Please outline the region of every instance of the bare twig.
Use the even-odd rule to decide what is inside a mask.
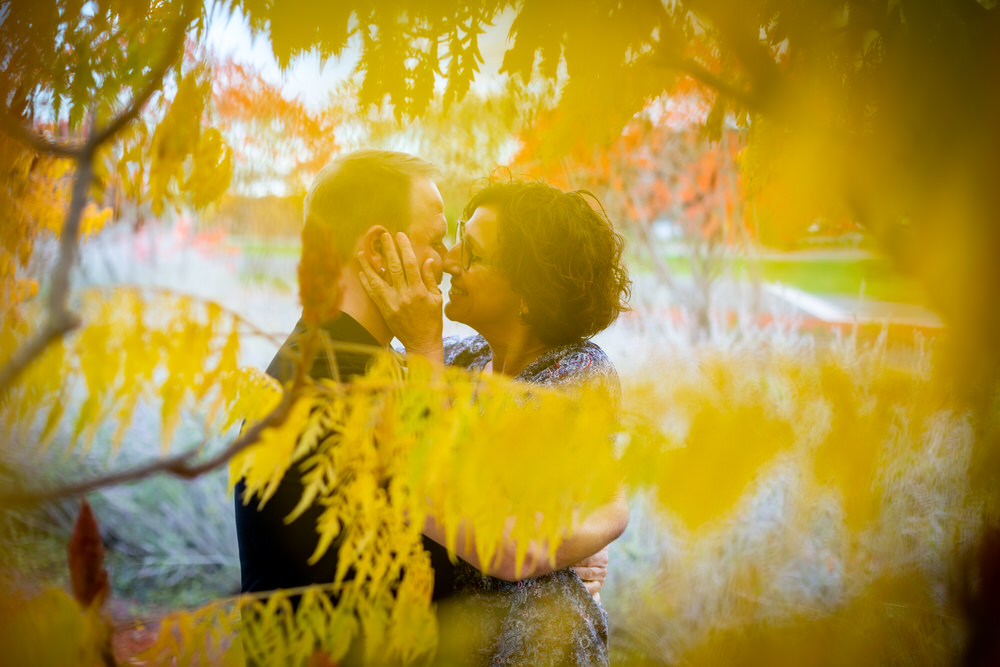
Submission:
[[[53,272],[51,289],[49,294],[48,311],[50,319],[58,319],[66,314],[70,288],[69,276],[78,252],[78,240],[81,218],[88,199],[88,194],[93,178],[93,153],[87,151],[78,158],[77,171],[75,175],[70,205],[61,234],[58,260]]]
[[[694,60],[678,57],[673,57],[665,55],[661,55],[652,61],[652,64],[676,70],[701,82],[725,96],[742,104],[753,111],[764,111],[765,103],[752,91],[741,89],[719,77]]]
[[[187,28],[194,16],[198,3],[193,0],[187,0],[181,10],[181,14],[168,37],[164,58],[151,72],[148,83],[134,98],[127,108],[113,119],[104,129],[93,133],[87,140],[87,146],[92,150],[101,145],[120,131],[138,115],[142,108],[152,95],[159,90],[168,71],[182,52]]]
[[[50,319],[44,327],[18,349],[0,370],[0,396],[4,393],[13,381],[54,341],[79,326],[79,318],[69,313],[63,313],[63,319]]]
[[[76,261],[80,223],[94,176],[93,161],[97,149],[135,119],[142,107],[161,85],[168,70],[181,54],[185,34],[198,6],[197,0],[187,0],[169,38],[164,58],[152,71],[148,83],[123,112],[117,116],[102,130],[91,130],[85,142],[81,145],[51,141],[29,130],[7,114],[0,114],[0,124],[16,139],[23,141],[39,152],[76,158],[78,163],[72,192],[71,202],[61,234],[58,260],[54,269],[48,304],[48,323],[22,346],[0,370],[0,395],[6,392],[9,387],[32,362],[42,354],[49,345],[79,325],[79,318],[68,310],[71,271]]]
[[[16,118],[7,113],[1,113],[0,118],[0,126],[10,137],[27,145],[39,153],[63,157],[77,158],[83,150],[83,144],[79,142],[69,142],[50,139],[28,129]]]
[[[0,396],[2,396],[23,371],[46,350],[48,346],[78,326],[80,322],[79,317],[68,310],[69,286],[69,275],[76,258],[80,222],[93,176],[91,153],[85,152],[78,156],[78,166],[74,181],[71,201],[60,239],[59,257],[53,273],[52,286],[49,296],[47,322],[37,333],[18,349],[0,370]]]
[[[186,479],[192,479],[218,468],[227,462],[234,456],[257,442],[265,429],[283,424],[306,382],[319,341],[318,327],[312,327],[303,341],[303,361],[297,368],[292,386],[284,394],[280,403],[263,419],[244,432],[227,447],[212,457],[200,463],[192,463],[201,447],[172,457],[152,461],[133,468],[104,475],[88,481],[69,484],[43,491],[0,494],[0,506],[22,506],[79,496],[100,489],[143,480],[156,474],[167,473]]]
[[[23,506],[80,496],[96,490],[139,481],[160,473],[168,473],[186,479],[192,479],[220,467],[241,451],[256,443],[264,429],[281,425],[287,417],[297,391],[293,389],[284,395],[281,403],[262,420],[244,432],[227,447],[216,455],[200,463],[191,463],[198,456],[199,448],[169,458],[159,459],[128,469],[97,477],[88,481],[78,482],[41,491],[0,494],[0,506]]]

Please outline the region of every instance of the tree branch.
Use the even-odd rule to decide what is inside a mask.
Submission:
[[[677,70],[703,83],[723,95],[739,102],[754,111],[764,111],[765,105],[754,92],[741,89],[730,83],[725,81],[695,61],[680,57],[672,57],[661,53],[657,58],[653,59],[651,64]]]
[[[44,491],[0,494],[0,506],[29,505],[82,495],[98,489],[139,481],[158,473],[169,473],[185,479],[192,479],[220,467],[237,454],[257,442],[262,432],[269,427],[278,427],[285,421],[295,400],[306,382],[319,341],[319,328],[312,327],[303,341],[303,358],[297,369],[292,385],[284,394],[280,403],[266,417],[242,434],[221,452],[201,463],[190,463],[198,455],[198,449],[164,459],[155,460],[131,469],[105,475],[88,481],[74,483]]]
[[[81,146],[51,141],[32,132],[7,114],[0,114],[0,123],[14,138],[22,140],[39,152],[72,157],[78,161],[70,205],[60,237],[59,257],[54,270],[48,304],[48,322],[39,332],[17,351],[0,370],[0,397],[30,364],[53,342],[79,325],[79,318],[68,310],[71,271],[76,261],[80,223],[94,176],[93,161],[96,149],[132,122],[155,91],[159,89],[169,68],[180,54],[187,28],[198,5],[197,0],[187,0],[169,38],[164,58],[151,73],[150,80],[125,111],[116,117],[102,130],[91,130],[87,139]]]
[[[32,362],[43,353],[46,348],[53,342],[79,326],[80,322],[79,317],[67,312],[63,312],[62,317],[49,319],[45,325],[31,338],[18,349],[0,370],[0,396],[6,393],[7,389]]]
[[[93,151],[120,131],[128,124],[134,120],[151,96],[161,88],[165,76],[183,50],[184,39],[198,3],[193,0],[189,0],[181,7],[181,13],[168,38],[164,57],[151,72],[148,83],[133,99],[127,108],[117,116],[102,130],[94,132],[87,140],[87,146]]]
[[[28,129],[16,118],[5,112],[0,115],[0,125],[9,136],[15,140],[25,144],[37,152],[62,157],[78,158],[83,150],[83,144],[78,142],[67,142],[50,139]]]
[[[54,270],[47,311],[47,322],[37,334],[20,347],[0,370],[0,397],[32,362],[43,353],[50,344],[78,326],[80,322],[79,317],[68,311],[69,285],[69,276],[77,254],[80,222],[93,176],[92,162],[93,156],[88,150],[77,156],[78,164],[73,187],[71,202],[60,238],[59,258]]]
[[[69,277],[79,249],[78,240],[81,219],[88,199],[88,194],[93,178],[93,153],[88,150],[78,157],[77,171],[74,181],[70,206],[60,237],[59,254],[57,263],[53,272],[52,285],[49,295],[48,312],[50,319],[56,319],[65,315],[67,311],[70,286]]]
[[[208,460],[198,463],[191,463],[197,456],[199,450],[195,449],[169,458],[159,459],[128,469],[105,475],[86,481],[73,483],[47,490],[0,494],[0,506],[23,506],[80,496],[99,489],[140,481],[155,474],[168,473],[186,479],[192,479],[220,467],[237,454],[257,442],[262,432],[269,427],[280,426],[287,417],[297,391],[295,387],[284,395],[281,403],[262,420],[243,433],[226,448]]]

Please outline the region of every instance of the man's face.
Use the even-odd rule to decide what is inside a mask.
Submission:
[[[421,267],[428,258],[433,260],[432,266],[436,282],[441,283],[443,259],[448,250],[444,244],[444,238],[447,232],[447,223],[444,213],[443,200],[434,182],[427,177],[412,181],[410,207],[411,215],[411,223],[407,233],[417,260]]]

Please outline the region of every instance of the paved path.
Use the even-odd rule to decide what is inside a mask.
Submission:
[[[933,329],[942,327],[943,323],[935,313],[922,305],[914,304],[905,304],[839,295],[813,294],[779,283],[767,283],[763,288],[770,294],[785,301],[809,316],[824,322],[841,323],[881,324],[885,323],[920,328]]]

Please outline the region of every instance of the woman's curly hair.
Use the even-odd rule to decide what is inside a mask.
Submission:
[[[464,210],[467,219],[480,206],[494,207],[498,213],[499,243],[496,266],[509,280],[514,291],[523,298],[528,308],[523,319],[531,325],[545,344],[560,345],[587,339],[609,326],[627,306],[632,284],[622,260],[625,240],[614,229],[597,198],[587,191],[566,192],[539,182],[506,181],[490,183],[474,194]]]

